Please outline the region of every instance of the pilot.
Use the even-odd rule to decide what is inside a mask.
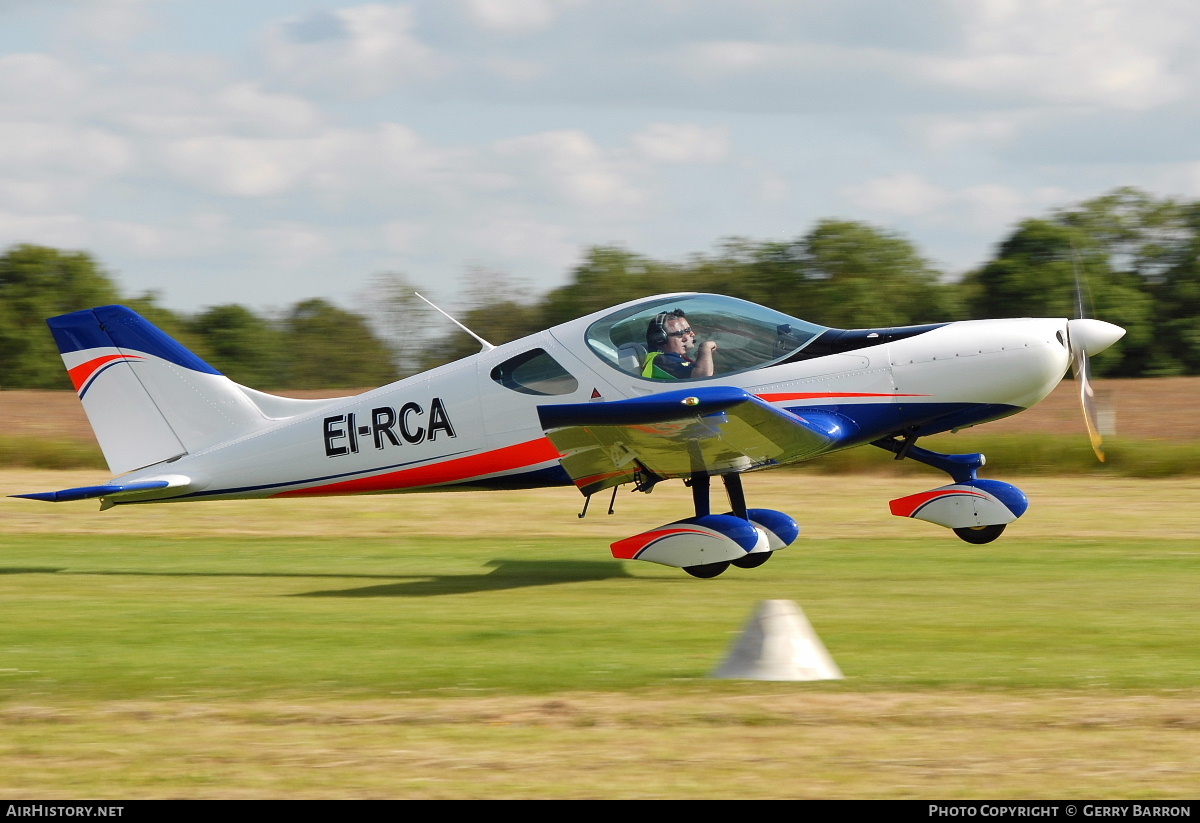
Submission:
[[[706,341],[697,348],[695,332],[690,328],[685,314],[680,308],[669,312],[661,312],[650,321],[647,330],[647,348],[649,352],[643,364],[642,376],[663,379],[680,379],[710,377],[714,375],[714,353],[718,347],[715,341]]]

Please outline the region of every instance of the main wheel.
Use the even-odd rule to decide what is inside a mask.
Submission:
[[[997,524],[974,527],[957,528],[953,530],[958,537],[968,543],[980,545],[992,542],[998,538],[1006,528],[1006,524]]]
[[[772,552],[758,552],[749,554],[743,557],[733,560],[732,564],[740,568],[749,569],[756,568],[764,564],[770,559]]]
[[[706,579],[714,578],[725,572],[731,563],[727,561],[713,563],[688,567],[684,567],[684,571],[690,575],[697,578]]]

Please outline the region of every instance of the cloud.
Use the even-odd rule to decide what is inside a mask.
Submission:
[[[519,178],[531,179],[537,185],[577,206],[601,208],[633,208],[645,202],[648,193],[633,182],[637,171],[617,154],[604,152],[584,131],[574,129],[543,132],[502,141],[494,147],[495,154],[510,164],[511,171]]]
[[[654,162],[673,163],[716,163],[726,159],[730,151],[728,129],[721,127],[707,127],[694,124],[655,123],[632,136],[632,144],[643,157]]]
[[[464,156],[428,145],[410,129],[398,124],[382,124],[368,130],[322,129],[309,136],[290,138],[254,138],[220,134],[169,141],[162,150],[162,165],[178,179],[205,191],[240,198],[268,197],[304,191],[317,191],[343,196],[376,194],[384,186],[470,183],[469,164],[456,165],[451,159]],[[392,190],[393,198],[404,193]]]
[[[1108,0],[994,0],[985,3],[956,5],[955,11],[963,23],[963,44],[958,55],[926,57],[920,72],[927,80],[978,92],[1056,104],[1084,104],[1128,110],[1155,108],[1180,99],[1194,83],[1177,69],[1178,59],[1189,53],[1200,16],[1193,5],[1170,2],[1154,4]]]
[[[415,37],[413,13],[409,7],[369,4],[328,11],[318,11],[302,18],[293,18],[271,25],[265,39],[265,55],[278,81],[293,86],[318,90],[325,93],[350,94],[365,97],[374,96],[411,81],[436,77],[448,70],[454,61]]]
[[[0,79],[0,117],[58,116],[76,106],[78,99],[88,84],[82,72],[59,59],[44,54],[22,53],[0,56]]]
[[[267,258],[272,265],[287,269],[310,267],[314,261],[330,257],[336,253],[337,246],[324,227],[292,222],[285,222],[254,230],[252,234],[256,243],[256,252]]]
[[[156,27],[159,23],[151,12],[156,0],[104,0],[100,2],[88,2],[84,0],[67,4],[71,7],[66,17],[65,33],[74,39],[112,49],[123,47]]]
[[[919,175],[911,172],[902,172],[896,174],[869,180],[861,184],[849,186],[843,189],[843,195],[851,202],[863,208],[882,213],[910,217],[929,214],[942,208],[952,199],[949,193],[927,181]]]
[[[135,154],[128,140],[106,129],[48,122],[0,120],[0,169],[18,177],[42,174],[68,175],[81,180],[90,181],[117,176],[132,166]]]
[[[473,23],[481,28],[508,33],[518,33],[543,30],[551,26],[564,6],[577,4],[570,1],[556,0],[465,0],[462,4],[468,18]]]
[[[1070,193],[1059,187],[1047,186],[1025,189],[999,183],[982,183],[956,187],[936,185],[915,172],[903,172],[843,188],[841,195],[859,208],[886,219],[905,218],[926,225],[956,225],[966,231],[999,234],[1023,218],[1035,216],[1051,206],[1070,202]]]

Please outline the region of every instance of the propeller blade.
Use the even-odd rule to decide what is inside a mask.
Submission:
[[[1113,324],[1093,319],[1078,318],[1067,321],[1068,342],[1072,358],[1074,376],[1079,386],[1081,405],[1093,451],[1102,463],[1106,460],[1097,421],[1098,417],[1094,392],[1091,382],[1089,357],[1108,348],[1125,334],[1125,330]]]
[[[1072,254],[1075,279],[1075,297],[1078,317],[1067,321],[1067,336],[1075,377],[1079,387],[1081,405],[1092,448],[1100,463],[1106,461],[1101,434],[1099,430],[1095,394],[1091,382],[1089,356],[1103,352],[1125,335],[1125,329],[1113,324],[1086,317],[1090,312],[1085,312],[1086,281],[1083,276],[1081,263],[1078,252],[1072,242]]]
[[[1101,434],[1097,422],[1098,416],[1095,399],[1095,394],[1091,384],[1090,375],[1090,367],[1087,351],[1081,347],[1076,353],[1074,364],[1074,376],[1079,386],[1081,405],[1092,448],[1100,462],[1106,461]]]

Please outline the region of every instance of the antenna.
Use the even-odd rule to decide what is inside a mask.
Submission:
[[[448,319],[465,332],[480,343],[484,352],[492,350],[496,347],[483,338],[472,331],[449,314],[441,309],[435,304],[417,292],[414,292],[415,295]]]

